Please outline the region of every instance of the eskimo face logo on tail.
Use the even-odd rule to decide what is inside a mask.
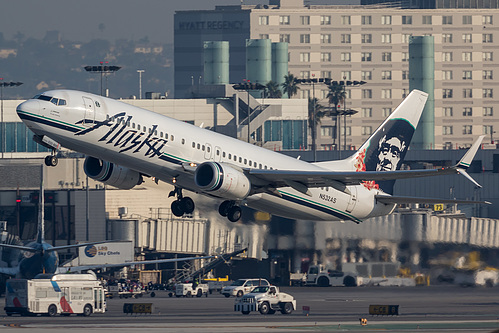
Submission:
[[[164,139],[156,137],[158,125],[154,125],[149,129],[148,133],[137,130],[129,126],[134,116],[127,116],[125,112],[120,112],[103,121],[96,121],[93,126],[89,127],[74,134],[78,136],[85,135],[102,127],[107,127],[108,131],[97,141],[116,146],[119,146],[119,152],[133,151],[131,153],[137,153],[143,148],[144,155],[150,158],[157,156],[161,156],[163,152],[162,150],[168,141]],[[85,120],[80,120],[75,124],[85,123]]]
[[[392,171],[399,170],[415,130],[413,126],[406,120],[402,119],[391,119],[371,137],[367,151],[361,152],[357,155],[356,166],[356,171]],[[393,180],[376,183],[372,181],[363,183],[368,188],[380,188],[387,193],[392,194],[394,181]]]

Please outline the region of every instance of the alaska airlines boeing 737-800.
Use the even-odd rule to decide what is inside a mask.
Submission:
[[[294,219],[327,220],[350,220],[358,223],[370,217],[390,214],[398,203],[473,203],[468,201],[393,196],[393,184],[396,179],[460,173],[478,185],[466,172],[483,138],[479,137],[456,166],[429,170],[399,170],[427,99],[426,93],[414,89],[354,155],[344,160],[310,163],[272,151],[115,100],[79,91],[55,90],[42,93],[20,104],[17,108],[18,115],[35,134],[34,140],[54,150],[45,160],[46,164],[56,166],[57,159],[54,153],[61,146],[87,155],[84,165],[85,173],[93,179],[123,189],[129,189],[142,182],[145,175],[174,185],[174,190],[169,194],[178,196],[171,206],[176,217],[194,211],[194,201],[181,193],[184,189],[220,199],[219,213],[234,222],[241,218],[241,204],[273,214]]]

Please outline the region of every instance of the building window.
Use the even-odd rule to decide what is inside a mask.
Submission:
[[[472,95],[472,89],[470,88],[464,88],[463,91],[463,98],[470,98],[474,97]]]
[[[466,70],[464,71],[463,71],[462,75],[462,79],[465,80],[472,80],[472,71]]]
[[[453,133],[453,127],[451,126],[443,126],[442,129],[442,135],[452,135]]]
[[[454,97],[453,96],[453,89],[442,89],[442,98],[446,99]]]
[[[351,71],[343,71],[342,70],[341,75],[340,77],[344,80],[351,80]]]
[[[442,35],[442,43],[452,43],[453,37],[453,35],[449,33],[445,33],[443,34]]]
[[[384,80],[392,80],[392,72],[390,71],[382,71],[381,74],[381,79]]]
[[[482,110],[483,116],[493,116],[493,108],[491,107],[483,107]]]
[[[442,24],[445,25],[451,25],[452,23],[452,16],[442,16]]]
[[[386,118],[392,113],[392,108],[382,108],[382,115],[385,119]]]
[[[453,108],[451,107],[444,107],[443,109],[443,113],[445,117],[452,117],[453,115]]]
[[[331,75],[331,71],[321,71],[321,77],[324,78],[329,78],[333,77]]]
[[[349,52],[342,52],[340,56],[340,60],[343,62],[350,62],[351,60],[351,53]]]
[[[472,52],[463,52],[462,55],[462,61],[471,62],[472,60]]]
[[[372,71],[362,71],[361,74],[361,80],[372,80]]]
[[[482,94],[483,98],[493,98],[493,89],[482,89]]]
[[[351,43],[351,35],[349,34],[341,34],[341,43],[347,43],[347,44]]]
[[[300,77],[303,79],[309,79],[310,77],[310,71],[300,71]]]
[[[424,15],[423,17],[422,15],[422,24],[425,25],[431,25],[432,23],[432,16],[428,15]]]
[[[281,34],[280,37],[280,42],[285,42],[290,43],[290,34]]]
[[[482,55],[482,60],[485,61],[493,61],[493,52],[483,52]]]
[[[362,94],[363,98],[368,99],[372,99],[372,90],[370,89],[362,89]]]
[[[331,34],[321,34],[321,43],[324,44],[330,44],[331,42]]]
[[[451,52],[442,52],[442,62],[448,62],[452,61],[453,57],[453,53]]]
[[[301,25],[310,25],[310,16],[300,16],[300,19]]]
[[[282,25],[290,25],[290,16],[286,15],[282,16],[280,16],[279,19],[279,24]]]
[[[407,70],[402,70],[402,79],[404,80],[408,80],[409,78],[409,71]]]
[[[412,16],[407,16],[403,15],[402,18],[402,24],[405,25],[411,25],[412,23]]]
[[[384,99],[391,99],[392,97],[392,93],[391,89],[382,89],[381,92],[381,98]]]
[[[392,17],[389,15],[383,15],[381,18],[381,24],[384,25],[391,25],[392,23]]]
[[[491,70],[483,70],[482,73],[482,78],[485,80],[492,80],[493,78],[493,71]]]
[[[334,127],[332,126],[322,126],[321,129],[321,136],[326,137],[331,137],[332,139],[334,132]]]
[[[491,125],[483,125],[483,133],[481,134],[490,135],[494,133],[493,130],[493,126]]]
[[[402,52],[401,56],[402,60],[402,62],[406,62],[409,61],[409,53],[407,52]]]
[[[321,62],[331,62],[331,53],[329,52],[325,52],[321,53]]]
[[[472,134],[472,125],[463,125],[463,134]]]
[[[472,24],[472,16],[470,15],[463,15],[462,20],[463,25],[468,25]]]
[[[346,128],[342,126],[341,128],[340,126],[340,133],[342,136],[347,135],[345,136],[350,136],[351,134],[351,128],[352,127],[348,126]]]
[[[382,34],[381,37],[381,42],[384,43],[390,43],[392,42],[391,38],[391,34]]]
[[[364,25],[371,25],[372,23],[372,18],[369,14],[368,16],[362,16],[361,19],[361,24]]]
[[[463,110],[463,116],[472,116],[472,108],[470,107],[464,107]]]
[[[362,108],[361,110],[361,114],[363,118],[371,118],[372,116],[372,108]]]
[[[462,35],[463,44],[464,43],[472,43],[472,34],[466,33]]]
[[[344,25],[350,25],[351,23],[351,17],[349,16],[341,16],[341,24]]]
[[[269,39],[269,34],[260,34],[259,37],[259,39]]]
[[[442,73],[442,80],[452,80],[453,78],[453,71],[449,70],[443,70]]]
[[[308,34],[301,34],[300,37],[300,43],[308,43],[306,44],[310,43],[310,35]]]
[[[361,38],[361,42],[364,43],[372,43],[372,34],[362,34]]]
[[[413,35],[411,34],[402,34],[402,43],[406,43],[405,44],[409,43],[410,37]]]
[[[484,15],[482,18],[482,24],[487,25],[492,25],[493,23],[493,19],[492,15]]]
[[[260,16],[259,19],[259,25],[269,25],[269,16]]]
[[[372,53],[370,52],[365,52],[361,53],[361,61],[364,62],[371,62],[372,60]]]
[[[310,53],[306,52],[302,52],[304,53],[300,53],[300,62],[310,62]]]
[[[372,133],[372,126],[362,126],[361,129],[361,135],[371,135]]]
[[[385,62],[390,62],[391,60],[391,52],[382,52],[382,61]]]
[[[493,41],[493,34],[483,34],[482,37],[482,42],[485,43],[492,43]]]
[[[320,24],[323,25],[331,25],[331,16],[327,15],[323,15],[321,16],[321,20]]]

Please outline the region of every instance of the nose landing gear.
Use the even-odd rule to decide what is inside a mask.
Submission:
[[[54,167],[57,166],[58,162],[58,159],[54,152],[50,155],[46,156],[44,161],[46,166]]]
[[[173,214],[178,217],[180,217],[184,215],[185,214],[192,214],[195,208],[195,205],[193,201],[190,197],[183,197],[182,193],[182,189],[176,186],[174,190],[170,192],[168,197],[177,196],[177,200],[173,201],[171,205],[171,209]]]
[[[227,201],[222,202],[219,207],[219,214],[222,216],[226,217],[232,222],[236,222],[241,218],[242,212],[240,206],[237,205],[235,201],[225,200]]]

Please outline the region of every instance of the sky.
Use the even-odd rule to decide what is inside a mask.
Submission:
[[[19,31],[27,37],[44,38],[46,31],[57,30],[62,33],[63,39],[68,40],[86,42],[93,39],[100,38],[112,41],[123,38],[137,40],[147,36],[151,42],[173,43],[173,20],[175,11],[180,10],[205,9],[215,9],[215,5],[239,5],[242,0],[0,0],[0,30],[9,41]],[[245,3],[254,4],[256,0],[245,0]],[[104,29],[99,29],[100,24],[104,24]],[[259,3],[268,3],[268,0],[263,0]]]

